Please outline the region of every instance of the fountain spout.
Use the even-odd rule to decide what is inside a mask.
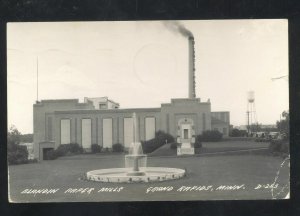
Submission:
[[[140,142],[139,143],[138,127],[136,115],[134,112],[132,116],[133,120],[133,142],[130,147],[129,150],[129,154],[125,156],[125,167],[129,169],[127,173],[127,175],[132,176],[138,176],[145,175],[145,172],[141,171],[139,167],[146,167],[147,157],[147,155],[143,154],[142,146]]]

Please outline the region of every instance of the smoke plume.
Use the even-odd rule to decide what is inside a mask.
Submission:
[[[171,31],[176,33],[180,33],[182,36],[187,37],[193,37],[193,35],[191,31],[187,29],[184,25],[177,21],[167,21],[163,22],[164,26]]]

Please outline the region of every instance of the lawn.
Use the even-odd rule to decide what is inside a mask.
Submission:
[[[284,198],[289,190],[288,181],[289,183],[289,161],[279,157],[252,153],[244,155],[217,154],[210,156],[203,155],[179,157],[173,156],[153,156],[148,158],[148,166],[156,166],[181,168],[187,170],[187,176],[178,180],[155,183],[146,183],[124,184],[92,182],[81,179],[87,171],[104,168],[124,167],[124,155],[82,155],[60,158],[53,161],[43,161],[39,163],[9,166],[10,198],[13,202],[86,202],[109,201],[140,201],[163,200],[208,200],[223,199],[227,200],[238,199],[261,199]],[[20,193],[26,189],[59,189],[55,194],[28,194]],[[193,186],[206,188],[210,186],[209,190],[187,191],[180,191],[181,186]],[[69,189],[87,188],[92,193],[65,193]],[[234,186],[234,185],[242,187],[237,190],[218,190],[218,186]],[[154,187],[169,187],[170,191],[147,192]],[[272,190],[269,186],[274,182],[279,185]],[[116,189],[110,192],[104,188]]]

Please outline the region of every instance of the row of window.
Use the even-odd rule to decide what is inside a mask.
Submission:
[[[113,131],[119,131],[112,128],[119,126],[114,126],[111,118],[107,118],[102,120],[102,138],[103,148],[111,148],[113,143]],[[81,119],[81,143],[83,148],[90,148],[92,144],[92,119]],[[134,140],[133,118],[124,118],[123,125],[123,138],[124,136],[123,142],[125,147],[129,147]],[[71,143],[71,119],[61,119],[60,124],[60,144],[66,144]],[[146,117],[144,122],[145,126],[144,131],[145,129],[145,140],[148,140],[154,138],[156,129],[155,126],[155,117]],[[48,133],[50,129],[52,133],[52,128],[48,127]],[[138,132],[140,132],[142,129],[140,126]],[[97,140],[99,139],[101,135],[99,133]],[[139,137],[138,133],[136,136]]]

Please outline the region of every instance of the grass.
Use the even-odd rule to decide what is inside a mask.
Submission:
[[[104,168],[124,167],[124,155],[94,155],[82,155],[67,157],[63,157],[53,161],[45,161],[35,164],[28,164],[13,166],[9,166],[9,179],[10,183],[9,187],[11,200],[15,202],[64,202],[131,201],[170,200],[208,200],[223,199],[227,200],[238,199],[272,199],[272,194],[270,189],[253,189],[259,184],[272,184],[275,180],[278,173],[277,182],[279,185],[274,194],[278,193],[275,198],[284,198],[289,189],[285,187],[289,180],[289,168],[285,162],[282,166],[283,158],[264,155],[219,155],[208,157],[204,156],[194,157],[148,157],[148,166],[174,167],[179,168],[186,169],[187,173],[186,177],[178,180],[156,183],[117,184],[109,183],[92,182],[81,180],[81,178],[87,171]],[[206,186],[211,185],[215,188],[221,185],[240,185],[245,184],[245,189],[234,191],[224,191],[178,192],[177,189],[182,186]],[[61,189],[57,193],[49,195],[38,194],[35,196],[31,194],[21,194],[22,190],[29,188],[35,189],[48,188],[57,188]],[[69,188],[94,188],[94,192],[90,194],[71,194],[63,193]],[[169,192],[162,192],[146,193],[147,188],[152,187],[167,187],[165,186],[173,187],[173,190]],[[96,192],[103,187],[121,187],[125,188],[120,192]],[[281,189],[283,192],[279,193]]]

